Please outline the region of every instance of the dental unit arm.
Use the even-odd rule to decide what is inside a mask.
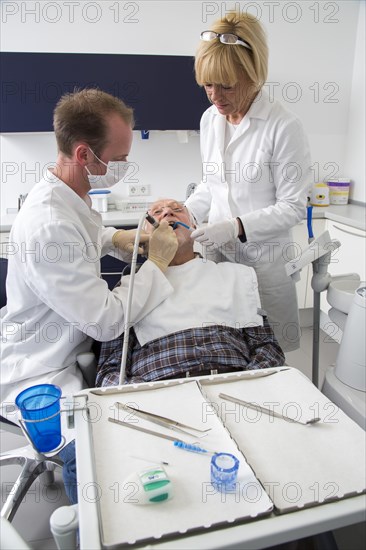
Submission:
[[[130,326],[131,308],[133,292],[134,280],[135,276],[141,230],[148,216],[153,220],[153,224],[150,220],[149,221],[157,228],[159,225],[157,221],[146,213],[144,213],[140,218],[136,232],[131,264],[131,268],[128,292],[126,310],[125,314],[124,333],[122,352],[121,364],[119,381],[119,385],[123,385],[125,380],[126,366],[128,347]],[[158,224],[157,227],[154,223]]]
[[[331,257],[333,252],[340,247],[341,243],[335,239],[332,240],[328,231],[325,231],[317,238],[311,241],[310,245],[303,251],[300,256],[292,260],[285,265],[287,275],[297,280],[299,271],[311,263],[313,267],[313,274],[311,282],[314,296],[313,313],[313,341],[312,364],[312,382],[317,388],[319,384],[319,346],[320,324],[320,293],[327,290],[332,280],[331,276],[328,272],[328,266],[331,261]]]

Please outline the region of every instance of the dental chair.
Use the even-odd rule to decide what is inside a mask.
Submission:
[[[3,550],[31,550],[31,548],[19,534],[8,520],[3,517],[0,517],[0,548]]]
[[[11,522],[23,499],[33,483],[38,477],[42,475],[42,480],[45,485],[49,486],[54,483],[54,470],[57,466],[62,467],[63,462],[55,456],[49,457],[37,451],[18,425],[0,416],[0,430],[22,436],[28,439],[28,443],[22,447],[1,453],[0,458],[0,466],[11,465],[19,465],[22,467],[19,475],[12,487],[1,510],[1,517]],[[0,304],[2,308],[6,304],[6,294],[7,258],[0,258]]]

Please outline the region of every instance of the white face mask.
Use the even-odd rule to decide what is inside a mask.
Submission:
[[[126,176],[127,171],[131,163],[127,161],[109,161],[108,164],[104,163],[89,147],[89,149],[93,154],[101,163],[107,167],[106,173],[103,175],[92,175],[87,167],[85,167],[88,173],[88,178],[90,185],[92,189],[108,188],[116,184],[121,181],[123,181]]]

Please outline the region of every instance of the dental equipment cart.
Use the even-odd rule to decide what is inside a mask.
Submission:
[[[78,480],[78,505],[80,548],[84,550],[144,547],[167,549],[198,548],[216,549],[223,548],[258,549],[361,522],[365,517],[365,432],[324,396],[304,375],[294,368],[279,368],[114,387],[85,390],[74,397]],[[162,462],[174,489],[172,500],[139,506],[133,499],[135,486],[126,484],[132,473]],[[234,493],[216,492],[210,482],[210,462],[212,453],[192,452],[174,446],[173,438],[186,441],[208,451],[233,453],[240,461],[237,489]],[[116,402],[173,419],[195,430],[196,438],[152,423],[116,406]],[[120,421],[133,424],[137,429],[108,420],[117,414]],[[256,410],[239,403],[239,399],[260,405]],[[172,436],[168,439],[146,433],[146,429]],[[266,407],[281,413],[280,417],[262,412]]]

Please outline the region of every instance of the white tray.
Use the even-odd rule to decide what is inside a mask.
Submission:
[[[184,533],[201,531],[213,526],[220,526],[248,520],[271,512],[273,504],[216,414],[212,414],[201,392],[198,382],[193,381],[181,384],[169,384],[161,387],[125,387],[121,392],[101,395],[88,394],[88,406],[94,418],[91,428],[94,445],[94,462],[102,545],[106,548],[153,542],[166,537],[176,537]],[[176,448],[171,441],[137,431],[108,421],[109,416],[128,421],[137,422],[138,426],[175,436],[190,443],[197,441],[201,447],[216,451],[233,453],[240,461],[237,490],[233,493],[221,493],[213,488],[210,482],[210,455],[194,453]],[[172,482],[174,497],[168,501],[146,505],[134,504],[135,488],[126,478],[135,472],[145,469],[160,460],[170,463],[165,468]],[[114,406],[116,400],[160,415],[164,415],[194,427],[212,428],[208,435],[200,439],[191,438],[129,415],[123,411],[118,411]]]

